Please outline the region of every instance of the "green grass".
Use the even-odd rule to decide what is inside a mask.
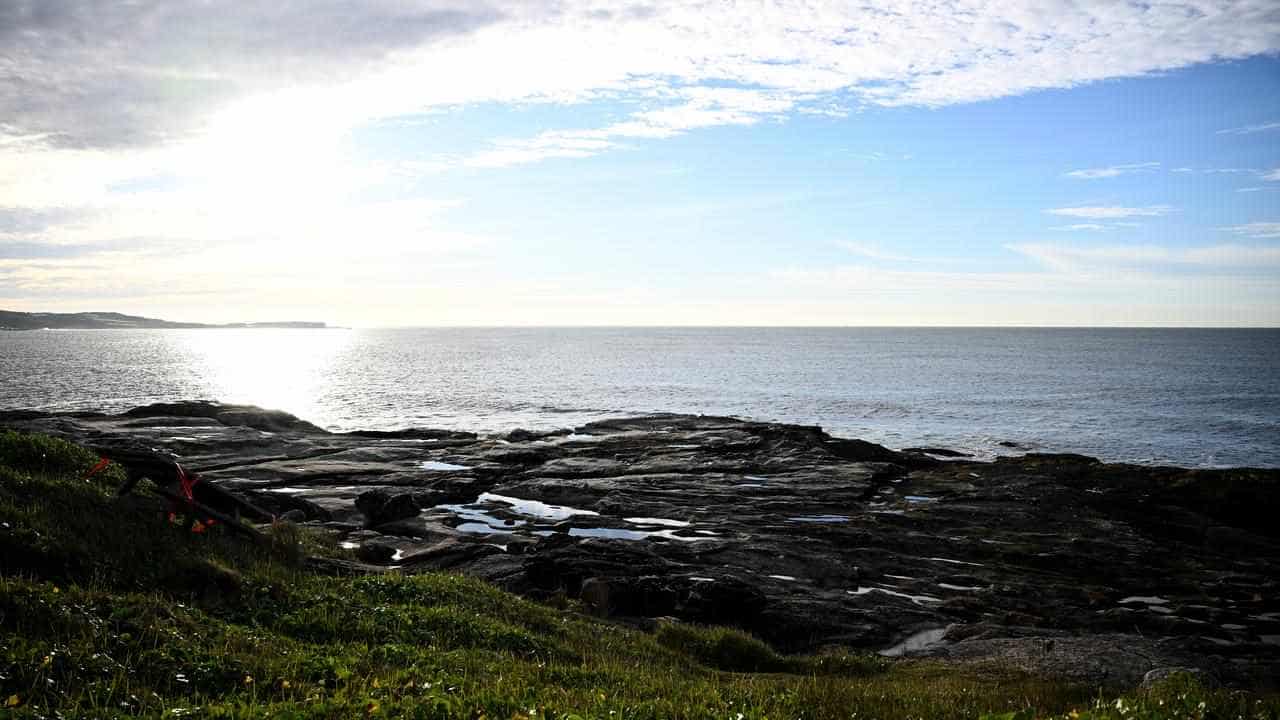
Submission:
[[[297,562],[304,554],[341,554],[330,541],[286,524],[271,529],[270,542],[259,546],[217,530],[197,536],[167,523],[161,500],[145,493],[118,499],[112,491],[122,478],[117,467],[82,480],[97,458],[87,451],[50,437],[0,432],[0,715],[17,718],[119,717],[284,718],[907,718],[1047,717],[1132,718],[1274,718],[1280,714],[1277,700],[1203,688],[1177,679],[1153,691],[1101,698],[1092,690],[996,668],[962,668],[922,662],[895,662],[849,653],[804,657],[781,655],[757,639],[735,630],[670,623],[649,634],[608,624],[578,612],[531,603],[473,579],[444,573],[338,578],[309,574]]]

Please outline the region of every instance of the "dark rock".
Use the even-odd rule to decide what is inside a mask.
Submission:
[[[1280,675],[1280,646],[1271,643],[1280,631],[1280,470],[1192,470],[1112,464],[1077,455],[1032,454],[984,462],[897,451],[858,440],[832,438],[820,429],[709,416],[659,415],[590,422],[578,434],[513,433],[500,440],[434,430],[334,435],[283,413],[209,403],[173,403],[117,414],[0,413],[0,425],[55,434],[95,447],[134,448],[156,473],[176,460],[218,486],[236,491],[276,516],[294,511],[369,548],[361,556],[381,563],[401,547],[403,571],[444,568],[470,573],[531,597],[578,597],[595,611],[632,624],[657,615],[745,628],[787,652],[837,645],[881,651],[923,629],[947,628],[945,642],[921,652],[954,662],[995,662],[1097,684],[1137,684],[1148,671],[1162,667],[1197,666],[1229,683],[1258,683]],[[382,572],[377,564],[320,562],[322,572]],[[430,471],[421,466],[427,460],[448,461],[466,470]],[[372,529],[352,532],[362,518]]]
[[[1149,671],[1143,676],[1140,686],[1145,689],[1153,687],[1176,677],[1184,677],[1194,681],[1205,687],[1212,688],[1217,687],[1220,683],[1208,673],[1199,668],[1191,667],[1161,667]]]
[[[417,516],[421,508],[412,492],[395,492],[385,487],[361,493],[355,500],[355,505],[365,517],[367,526],[374,527]]]
[[[212,402],[196,401],[173,403],[158,403],[133,409],[124,413],[125,417],[136,418],[169,417],[210,418],[229,426],[238,425],[269,432],[323,432],[320,428],[285,412],[244,405],[230,405]]]
[[[903,463],[905,458],[902,454],[870,442],[854,439],[832,439],[826,442],[826,448],[837,457],[843,460],[863,462]]]
[[[352,431],[344,434],[354,438],[365,438],[399,440],[424,440],[454,442],[470,442],[477,439],[477,435],[472,432],[427,428],[407,428],[407,429],[387,431],[364,430]]]
[[[334,558],[320,557],[307,557],[304,564],[307,569],[321,574],[333,576],[354,576],[380,574],[391,571],[388,568],[376,565]]]
[[[264,491],[258,491],[248,490],[241,493],[254,504],[283,519],[317,521],[327,521],[331,519],[331,513],[319,505],[295,494]]]
[[[437,569],[453,569],[468,565],[488,556],[503,553],[500,549],[488,544],[477,543],[454,539],[448,539],[423,550],[406,555],[400,559],[401,566]]]
[[[517,429],[511,431],[504,436],[505,441],[516,443],[523,443],[533,441],[544,440],[550,438],[566,436],[572,432],[568,429],[561,429],[550,431],[533,431],[522,429]]]
[[[901,452],[915,453],[929,455],[937,457],[958,458],[969,458],[974,456],[972,454],[945,448],[921,447],[915,447],[911,448],[906,448]]]
[[[373,541],[375,542],[365,542],[358,546],[356,550],[356,555],[361,561],[378,564],[390,562],[395,555],[397,551],[396,547],[387,543]]]

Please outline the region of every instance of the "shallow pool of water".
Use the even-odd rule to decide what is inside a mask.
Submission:
[[[471,467],[439,461],[424,461],[420,463],[420,468],[424,470],[445,472],[469,470]]]

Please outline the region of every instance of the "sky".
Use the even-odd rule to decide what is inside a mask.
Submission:
[[[0,309],[63,312],[109,310],[186,321],[320,320],[347,326],[508,325],[1280,325],[1280,6],[1272,0],[1144,2],[1053,0],[844,3],[792,0],[636,3],[445,0],[277,0],[272,3],[195,0],[0,0]]]

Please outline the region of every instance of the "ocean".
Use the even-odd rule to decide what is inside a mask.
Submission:
[[[605,417],[654,412],[719,414],[821,426],[834,435],[860,438],[894,447],[947,447],[985,457],[1024,451],[1084,453],[1110,461],[1195,466],[1280,466],[1280,330],[1192,329],[595,328],[478,329],[173,330],[24,331],[0,333],[0,409],[119,410],[157,401],[209,399],[282,409],[333,430],[382,429],[423,426],[491,432],[569,427]]]

